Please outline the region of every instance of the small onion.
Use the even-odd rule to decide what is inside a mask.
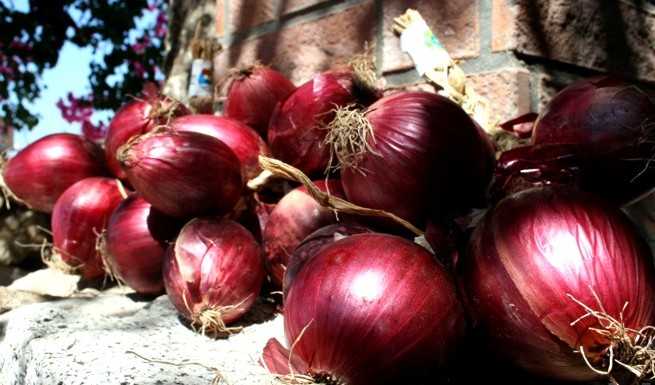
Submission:
[[[369,233],[373,231],[361,225],[342,223],[340,224],[334,224],[323,227],[310,234],[299,244],[288,258],[288,263],[284,272],[283,287],[283,293],[286,294],[293,280],[304,264],[316,255],[322,249],[326,246],[346,237],[357,234],[364,233]]]
[[[169,246],[163,266],[164,281],[170,300],[181,314],[204,332],[231,332],[237,329],[226,326],[237,320],[250,309],[260,290],[265,274],[260,247],[250,232],[236,222],[227,219],[199,218],[192,220],[184,226],[174,244]]]
[[[59,133],[46,136],[32,143],[20,151],[5,164],[2,170],[4,185],[13,197],[35,210],[50,213],[54,206],[56,201],[65,190],[76,182],[89,177],[106,175],[106,171],[101,148],[92,142],[78,135],[63,133]]]
[[[54,250],[63,263],[79,272],[85,279],[94,279],[104,275],[104,268],[102,258],[96,247],[98,237],[105,229],[110,216],[113,211],[124,198],[124,192],[116,179],[101,177],[90,177],[82,180],[74,184],[65,191],[57,201],[54,207],[51,220]]]
[[[638,87],[607,77],[598,77],[579,81],[565,88],[550,101],[535,122],[531,145],[528,149],[520,148],[504,153],[499,162],[497,173],[498,182],[495,189],[511,193],[521,185],[530,186],[554,182],[572,183],[584,190],[598,194],[619,204],[624,204],[641,196],[655,187],[655,172],[650,165],[655,149],[655,100]]]
[[[189,115],[173,120],[170,126],[172,130],[180,131],[195,132],[215,137],[227,145],[234,153],[240,161],[242,166],[242,172],[244,180],[248,180],[254,178],[261,171],[258,160],[259,154],[268,155],[269,151],[268,147],[262,138],[253,129],[238,121],[233,119],[211,115]]]
[[[166,242],[174,239],[180,227],[179,223],[153,209],[151,205],[137,194],[132,194],[117,207],[112,214],[108,223],[105,237],[104,258],[108,268],[115,276],[137,292],[143,294],[160,294],[164,289],[162,274],[162,265],[167,246]]]
[[[281,285],[289,257],[305,237],[322,227],[337,222],[337,217],[333,211],[323,207],[308,194],[306,188],[302,186],[287,193],[277,204],[269,216],[262,234],[266,266],[274,283]],[[338,180],[327,180],[314,182],[321,191],[328,191],[339,198],[344,196]]]
[[[629,363],[635,353],[625,345],[626,339],[634,342],[635,333],[621,331],[622,327],[638,329],[652,324],[655,319],[655,303],[652,298],[655,288],[655,272],[650,251],[628,219],[621,211],[593,196],[572,190],[546,187],[531,189],[509,196],[488,212],[473,234],[468,254],[458,262],[460,284],[467,296],[469,309],[478,330],[485,336],[493,353],[534,374],[564,380],[590,380],[599,376],[585,362],[582,355],[598,370],[604,370],[611,359],[610,346],[615,358]],[[599,320],[605,315],[613,317],[618,321]],[[614,340],[602,335],[598,330],[607,331]],[[593,316],[584,306],[596,311]]]
[[[218,139],[194,132],[170,132],[147,134],[129,142],[119,150],[119,158],[131,184],[140,194],[158,210],[170,216],[183,218],[209,213],[223,214],[230,211],[238,201],[243,186],[239,161],[232,150]]]
[[[266,66],[260,65],[254,65],[238,71],[231,77],[224,108],[225,116],[242,122],[251,127],[264,136],[266,135],[270,119],[277,104],[283,102],[295,89],[293,83],[280,73]]]
[[[105,141],[105,150],[108,167],[116,177],[123,179],[127,178],[125,172],[121,169],[120,164],[116,158],[117,150],[135,136],[144,134],[159,126],[166,125],[172,118],[192,113],[189,109],[177,101],[165,96],[154,96],[144,100],[138,99],[123,105],[110,122]]]
[[[492,145],[483,132],[459,106],[442,96],[425,92],[400,92],[378,100],[361,114],[354,111],[345,111],[344,123],[350,121],[355,130],[341,129],[336,125],[328,138],[341,162],[341,180],[344,191],[349,201],[362,206],[391,212],[415,224],[422,224],[431,211],[439,215],[458,213],[484,204],[487,186],[491,179],[495,160]],[[354,143],[362,146],[362,152],[353,154],[350,138],[354,135],[360,139]]]
[[[301,170],[306,174],[311,175],[322,172],[326,169],[329,159],[329,149],[321,144],[326,134],[326,125],[333,119],[335,107],[347,105],[353,103],[363,103],[363,98],[354,72],[349,70],[337,70],[318,74],[313,79],[297,88],[276,110],[272,116],[268,130],[268,142],[275,157]]]
[[[284,317],[286,339],[292,351],[286,351],[274,342],[268,344],[263,357],[268,369],[282,374],[289,374],[290,370],[332,383],[359,385],[390,383],[408,383],[413,376],[422,377],[438,372],[448,360],[464,330],[464,316],[452,281],[444,269],[427,250],[411,242],[396,236],[381,234],[357,234],[337,241],[321,249],[318,254],[306,262],[294,279],[285,298]],[[277,363],[287,362],[286,367]]]

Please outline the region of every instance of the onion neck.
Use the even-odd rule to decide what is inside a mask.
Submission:
[[[323,144],[330,149],[330,157],[328,165],[328,172],[332,169],[349,168],[357,170],[363,156],[370,153],[376,154],[370,143],[375,141],[373,127],[363,111],[354,105],[349,105],[344,107],[340,107],[335,110],[335,115],[332,121],[328,124],[327,128],[328,132],[324,140]]]

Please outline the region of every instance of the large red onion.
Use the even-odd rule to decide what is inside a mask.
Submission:
[[[337,222],[337,217],[333,211],[323,207],[308,194],[306,188],[301,186],[286,194],[277,204],[271,213],[264,228],[262,235],[266,265],[272,279],[277,285],[281,285],[289,257],[305,237],[322,227]],[[321,191],[329,191],[332,195],[343,198],[343,193],[338,180],[328,180],[326,185],[324,180],[314,182]]]
[[[250,309],[260,290],[265,274],[263,265],[261,248],[251,233],[238,223],[227,219],[197,218],[186,224],[181,231],[174,244],[169,246],[163,266],[164,283],[171,302],[181,314],[204,332],[229,332],[235,330],[226,326],[237,320]]]
[[[92,142],[78,135],[63,133],[59,133],[46,136],[32,143],[20,151],[12,158],[7,161],[2,170],[4,185],[15,198],[35,210],[50,213],[56,201],[65,190],[76,182],[88,177],[105,175],[106,171],[101,148]]]
[[[324,172],[329,162],[329,149],[322,143],[327,131],[326,126],[334,117],[333,110],[337,107],[355,103],[365,103],[371,100],[370,92],[363,91],[353,71],[347,70],[321,72],[311,80],[297,88],[276,110],[271,119],[268,131],[268,142],[275,157],[289,164],[298,168],[308,175]]]
[[[355,224],[345,223],[338,223],[329,225],[321,228],[308,235],[295,249],[288,259],[283,279],[283,291],[285,296],[293,280],[304,264],[316,255],[323,248],[339,240],[352,235],[363,233],[369,233],[373,231],[366,227]]]
[[[381,234],[358,234],[337,241],[321,249],[318,254],[306,262],[294,279],[285,298],[284,319],[286,340],[293,351],[284,351],[275,340],[268,343],[263,359],[269,370],[287,375],[291,369],[297,373],[310,375],[317,379],[329,379],[330,383],[345,383],[351,385],[406,383],[414,376],[420,377],[438,372],[450,357],[464,329],[464,317],[453,283],[445,270],[428,251],[411,242],[396,236]]]
[[[55,252],[68,267],[75,268],[86,279],[98,278],[104,275],[104,266],[101,256],[96,247],[98,237],[103,233],[112,212],[124,198],[125,193],[118,180],[104,177],[92,177],[81,180],[70,187],[60,196],[54,207],[51,220],[51,226],[53,237],[53,244]]]
[[[211,213],[222,214],[231,210],[239,199],[243,185],[239,160],[228,146],[216,138],[194,132],[170,132],[147,134],[129,142],[118,151],[118,156],[132,186],[149,202],[157,209],[168,215],[182,218]]]
[[[165,96],[153,96],[144,100],[140,99],[135,100],[123,105],[110,122],[105,141],[105,148],[107,163],[112,173],[117,177],[122,179],[126,179],[126,174],[121,168],[116,156],[116,151],[132,137],[146,133],[159,126],[168,124],[172,118],[185,115],[192,113],[187,107],[177,101]]]
[[[253,129],[238,121],[233,119],[211,115],[189,115],[175,119],[169,127],[174,130],[181,131],[195,132],[215,137],[227,145],[234,153],[240,161],[242,166],[242,171],[244,180],[248,180],[253,178],[258,175],[261,170],[259,166],[258,158],[259,154],[268,155],[269,151],[268,147],[264,141]]]
[[[254,65],[240,70],[231,77],[227,93],[224,110],[225,116],[242,122],[253,128],[262,135],[266,136],[270,119],[277,104],[283,102],[295,89],[293,83],[280,73],[267,66],[259,65]]]
[[[177,221],[154,210],[150,204],[137,194],[132,194],[114,210],[109,220],[104,240],[104,258],[107,265],[112,274],[137,292],[143,294],[160,294],[164,289],[162,274],[162,264],[168,242],[173,241],[180,227]]]
[[[637,87],[609,77],[598,77],[577,82],[564,89],[551,100],[535,122],[531,147],[512,150],[503,154],[498,164],[496,189],[512,192],[519,185],[534,185],[563,180],[567,183],[574,183],[584,190],[599,194],[617,203],[625,203],[638,197],[655,187],[655,170],[649,165],[655,153],[655,101]]]
[[[493,147],[483,132],[459,106],[442,96],[425,92],[400,92],[378,100],[361,114],[349,110],[346,117],[358,132],[346,129],[333,131],[329,138],[341,162],[341,182],[348,200],[361,206],[388,211],[416,224],[421,224],[429,214],[430,210],[439,214],[460,212],[483,204],[487,186],[491,179],[494,165]],[[354,142],[362,147],[362,153],[352,153],[351,139],[354,135],[360,139]],[[370,126],[364,127],[361,122],[367,122]]]
[[[585,364],[581,352],[585,354],[591,364],[603,371],[608,365],[610,345],[618,360],[629,360],[632,352],[620,340],[611,341],[595,330],[609,330],[608,323],[588,314],[581,304],[619,320],[625,327],[637,329],[652,324],[655,319],[655,303],[652,297],[655,290],[655,274],[651,253],[628,219],[622,212],[597,198],[577,191],[552,188],[535,188],[507,197],[488,213],[473,234],[468,255],[459,261],[460,283],[467,295],[469,309],[478,329],[487,336],[491,351],[536,374],[566,380],[589,380],[599,376]],[[611,336],[635,338],[634,333],[623,334],[614,329]]]

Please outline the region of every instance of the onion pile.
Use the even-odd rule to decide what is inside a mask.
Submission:
[[[258,158],[259,154],[268,155],[269,151],[268,147],[264,141],[252,128],[232,119],[210,115],[189,115],[173,120],[170,125],[170,128],[175,131],[183,131],[200,133],[214,137],[228,146],[234,153],[241,163],[243,179],[248,180],[253,178],[258,175],[261,170],[259,166]]]
[[[57,201],[53,209],[51,226],[52,230],[54,251],[56,256],[68,267],[78,271],[85,279],[91,279],[103,276],[105,271],[101,256],[96,247],[98,238],[105,230],[110,216],[113,211],[125,197],[119,181],[115,179],[100,177],[91,177],[79,181],[66,190]]]
[[[311,259],[307,260],[292,282],[285,297],[284,319],[286,339],[293,352],[286,352],[275,342],[269,342],[264,354],[264,361],[269,369],[284,375],[292,370],[319,380],[356,385],[379,383],[406,383],[414,376],[421,378],[435,373],[447,362],[464,330],[464,315],[456,294],[454,284],[443,267],[423,248],[399,237],[381,234],[357,234],[335,242],[321,249]],[[295,368],[289,368],[290,355],[298,361]]]
[[[254,303],[259,292],[265,275],[261,253],[261,248],[251,233],[238,223],[226,219],[202,218],[192,220],[184,226],[174,244],[170,245],[163,265],[163,275],[167,294],[179,312],[204,333],[232,332],[240,329],[227,326],[242,316]]]
[[[221,141],[213,137],[195,132],[182,132],[173,131],[137,137],[119,149],[118,157],[129,181],[140,194],[159,211],[171,216],[183,218],[210,213],[223,214],[229,212],[239,199],[243,184],[241,176],[241,164],[231,149]]]
[[[634,357],[635,352],[626,346],[626,338],[631,341],[639,340],[635,333],[623,328],[638,330],[655,322],[655,304],[652,299],[655,288],[655,275],[651,253],[630,222],[621,211],[593,196],[562,188],[535,188],[507,197],[488,213],[473,235],[468,254],[459,260],[460,283],[467,295],[469,311],[477,328],[483,332],[494,352],[508,358],[512,363],[539,375],[565,380],[591,381],[599,376],[589,366],[606,371],[612,358],[626,362]]]
[[[335,107],[358,103],[367,104],[376,92],[362,88],[356,74],[350,70],[337,70],[317,74],[313,79],[297,88],[278,108],[272,116],[268,130],[268,142],[275,157],[300,169],[308,175],[322,173],[328,165],[330,155],[327,147],[323,146],[322,142],[326,134],[326,126],[334,117],[333,111]]]
[[[107,163],[112,173],[117,177],[122,179],[126,179],[126,174],[121,168],[116,156],[117,150],[131,138],[148,132],[159,126],[167,124],[172,118],[185,115],[192,113],[186,106],[172,99],[165,96],[154,96],[143,100],[139,99],[130,102],[124,105],[115,115],[110,123],[105,141],[105,146]]]
[[[495,190],[500,196],[528,187],[550,184],[576,185],[584,190],[599,194],[608,199],[621,204],[628,202],[650,191],[655,183],[655,172],[650,165],[655,149],[655,101],[637,87],[611,78],[601,77],[579,81],[564,89],[550,101],[535,123],[529,148],[521,147],[503,153],[499,161]]]
[[[237,71],[230,77],[224,111],[226,117],[242,122],[251,127],[265,137],[267,132],[270,119],[277,105],[282,102],[295,90],[295,86],[285,76],[269,67],[257,64]]]
[[[303,239],[321,227],[337,222],[337,217],[333,211],[323,207],[308,194],[306,188],[301,186],[291,191],[282,198],[271,212],[262,233],[266,266],[274,283],[281,285],[290,254],[296,249]],[[326,181],[319,181],[315,183],[320,190],[327,191],[336,196],[344,197],[338,180],[330,180]]]
[[[3,185],[7,191],[8,195],[35,210],[50,213],[59,197],[69,187],[80,180],[89,177],[106,175],[101,148],[92,142],[78,135],[63,133],[47,135],[32,143],[20,151],[5,164],[2,169]]]

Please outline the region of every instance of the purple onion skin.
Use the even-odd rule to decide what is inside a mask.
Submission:
[[[561,188],[534,188],[507,197],[489,211],[472,236],[467,255],[458,262],[459,284],[467,299],[466,304],[478,331],[486,337],[492,353],[536,375],[562,380],[583,381],[594,379],[598,376],[586,366],[580,354],[573,352],[583,345],[591,362],[599,366],[599,351],[608,343],[588,328],[599,326],[591,317],[573,326],[569,325],[584,314],[583,308],[569,298],[567,294],[598,310],[592,291],[596,292],[606,312],[617,319],[626,301],[630,303],[623,315],[625,325],[636,329],[652,324],[655,316],[655,305],[652,300],[655,278],[650,251],[622,212],[594,196]]]
[[[362,226],[354,224],[340,223],[342,224],[334,224],[323,227],[307,236],[295,249],[295,251],[290,255],[284,275],[283,284],[283,292],[285,296],[293,280],[304,264],[325,247],[339,240],[352,235],[363,233],[370,233],[374,231]]]
[[[464,329],[464,320],[462,308],[457,297],[454,284],[444,269],[427,250],[411,242],[395,236],[382,234],[357,234],[330,244],[305,263],[289,288],[284,310],[285,334],[289,346],[294,343],[293,353],[308,365],[310,374],[328,374],[351,385],[404,383],[403,378],[433,373],[446,363]]]
[[[236,120],[228,118],[211,115],[190,115],[178,118],[172,121],[170,126],[172,130],[181,131],[196,132],[214,137],[227,145],[234,153],[242,164],[242,173],[244,180],[249,180],[257,176],[261,171],[258,158],[260,154],[268,156],[270,152],[267,145],[258,133],[248,126]]]
[[[179,223],[175,220],[165,216],[153,209],[151,205],[137,194],[132,194],[119,205],[113,213],[108,223],[106,236],[107,258],[115,274],[129,286],[137,292],[143,294],[160,294],[164,289],[162,274],[162,265],[168,241],[172,241],[180,227]]]
[[[241,165],[234,153],[227,145],[215,138],[194,132],[167,132],[144,137],[125,149],[122,165],[132,186],[149,202],[158,210],[170,216],[181,218],[186,218],[209,213],[222,214],[229,212],[239,199],[243,185],[241,174]]]
[[[365,115],[372,126],[375,140],[368,140],[373,152],[364,155],[357,166],[366,171],[365,175],[352,168],[342,169],[341,180],[347,199],[361,206],[389,211],[415,224],[422,225],[432,211],[437,216],[465,211],[484,204],[486,190],[492,176],[495,161],[492,145],[481,130],[467,114],[456,104],[441,96],[425,92],[400,92],[380,99],[366,110]]]
[[[317,75],[311,80],[297,88],[284,102],[280,104],[272,116],[268,130],[268,142],[275,157],[301,170],[308,175],[317,175],[325,171],[329,160],[329,152],[327,147],[322,144],[326,134],[325,126],[334,118],[334,113],[329,112],[337,106],[344,106],[357,101],[353,75],[352,71],[328,71]]]
[[[51,220],[51,225],[53,236],[53,245],[65,263],[73,267],[80,266],[80,274],[88,280],[104,276],[104,265],[96,247],[97,238],[106,228],[110,215],[123,199],[117,180],[104,177],[91,177],[79,181],[66,190],[57,201],[54,207]]]
[[[135,136],[144,134],[152,130],[159,125],[167,124],[168,118],[186,115],[192,113],[185,106],[170,98],[163,96],[158,96],[143,100],[135,100],[125,104],[116,112],[109,125],[105,142],[105,146],[106,160],[110,170],[118,178],[125,180],[127,176],[121,168],[120,164],[116,156],[117,150],[131,138]],[[166,111],[172,109],[172,113]]]
[[[102,149],[92,142],[79,135],[64,133],[59,133],[46,136],[32,143],[20,151],[6,163],[2,170],[4,182],[14,195],[32,209],[50,214],[57,200],[65,190],[78,181],[90,177],[107,175],[104,163]]]
[[[163,266],[163,275],[167,294],[178,311],[189,320],[207,308],[240,305],[223,313],[223,320],[227,325],[237,320],[250,309],[260,290],[265,275],[261,248],[251,233],[238,223],[227,219],[207,218],[198,218],[192,220],[183,227],[175,243],[169,246]]]
[[[265,137],[271,117],[278,103],[282,103],[296,88],[291,81],[279,72],[265,66],[257,65],[242,72],[234,78],[229,87],[225,103],[225,116],[247,124]]]
[[[637,87],[609,77],[599,77],[579,81],[567,87],[553,98],[535,122],[531,146],[512,150],[502,154],[496,171],[498,181],[494,189],[506,195],[525,187],[549,184],[571,184],[619,204],[625,204],[655,188],[655,171],[647,165],[655,152],[655,101]]]
[[[266,265],[273,281],[276,285],[281,286],[288,259],[295,249],[308,235],[324,226],[337,222],[337,217],[333,211],[323,207],[308,194],[305,188],[301,186],[286,194],[277,204],[269,216],[262,235]],[[323,191],[329,191],[332,195],[343,198],[344,195],[338,180],[329,180],[327,184],[323,181],[315,181],[316,186]]]

